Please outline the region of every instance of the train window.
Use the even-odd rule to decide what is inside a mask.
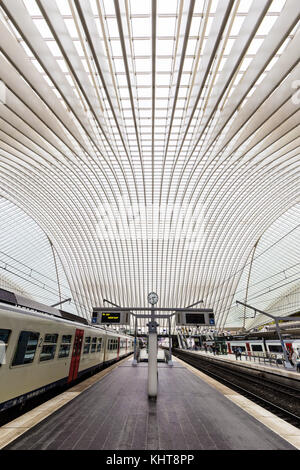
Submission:
[[[255,352],[259,352],[263,351],[262,345],[251,345],[252,351]]]
[[[40,362],[45,361],[51,360],[54,358],[55,354],[58,336],[58,334],[45,334],[44,342],[42,348],[42,350],[40,356]]]
[[[11,331],[12,330],[6,329],[0,329],[0,341],[6,345],[7,346],[9,338]]]
[[[97,352],[100,352],[101,350],[102,342],[102,338],[98,338],[97,348]]]
[[[46,334],[44,339],[44,343],[57,343],[58,335],[59,334]]]
[[[85,340],[83,352],[83,354],[89,354],[90,350],[91,337],[86,337]]]
[[[9,337],[11,332],[11,330],[5,329],[0,329],[0,366],[5,363],[5,356],[8,344]]]
[[[91,353],[97,352],[96,351],[96,347],[97,339],[96,337],[92,339],[91,349]]]
[[[35,332],[27,331],[22,331],[19,336],[18,344],[12,364],[12,366],[27,364],[33,362],[38,342],[39,337],[39,333]]]
[[[62,339],[60,346],[58,357],[60,358],[64,358],[69,356],[69,355],[71,344],[72,335],[64,335],[63,334]]]
[[[283,352],[282,349],[281,345],[268,345],[269,351],[272,352]]]

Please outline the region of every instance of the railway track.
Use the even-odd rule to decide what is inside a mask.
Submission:
[[[196,356],[183,351],[174,350],[173,354],[184,361],[218,381],[243,395],[294,426],[300,429],[300,392],[292,387],[263,377],[254,377],[250,375],[245,371],[234,370],[225,364],[217,364],[200,356]]]

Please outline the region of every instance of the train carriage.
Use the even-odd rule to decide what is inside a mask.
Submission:
[[[52,388],[74,382],[78,378],[85,374],[95,372],[105,365],[117,360],[133,352],[133,337],[108,330],[99,327],[90,325],[78,316],[71,315],[72,319],[61,318],[57,309],[58,315],[0,302],[0,411],[21,403]]]
[[[250,356],[272,356],[278,358],[282,358],[284,354],[280,340],[270,340],[258,339],[254,340],[250,339],[232,339],[232,340],[226,340],[227,350],[229,354],[233,354],[236,347],[240,347],[243,354]],[[288,352],[293,353],[296,344],[300,349],[300,339],[284,339],[284,343],[286,348]],[[213,339],[205,342],[208,346],[214,343]]]

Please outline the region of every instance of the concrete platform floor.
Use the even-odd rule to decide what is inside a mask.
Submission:
[[[245,404],[236,405],[224,391],[226,387],[220,385],[220,391],[216,388],[211,380],[204,381],[199,372],[194,373],[190,366],[186,367],[181,361],[175,360],[172,368],[163,363],[158,363],[159,379],[158,397],[156,402],[149,401],[147,394],[147,363],[141,363],[136,367],[131,366],[132,359],[128,359],[87,389],[10,444],[5,449],[33,450],[38,449],[107,449],[111,450],[130,449],[170,450],[174,449],[187,450],[220,450],[224,449],[237,450],[295,450],[300,444],[300,431],[294,436],[296,447],[291,444],[267,427],[258,419],[248,414],[243,408]],[[274,419],[273,415],[265,410],[261,413],[264,418]],[[293,435],[292,425],[287,433]],[[238,395],[231,391],[231,395]]]

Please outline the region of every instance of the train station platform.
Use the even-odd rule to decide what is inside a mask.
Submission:
[[[286,369],[283,365],[269,364],[267,360],[264,362],[262,357],[259,362],[258,358],[248,357],[247,359],[244,354],[240,359],[236,359],[235,354],[229,354],[215,355],[211,352],[188,350],[181,350],[191,354],[203,356],[205,358],[213,360],[222,362],[223,361],[231,363],[254,370],[258,370],[266,373],[283,377],[287,379],[292,379],[295,383],[299,382],[299,390],[300,388],[300,373],[296,372],[296,367],[290,369]],[[298,383],[297,386],[298,389]]]
[[[292,426],[190,366],[175,358],[173,368],[164,363],[158,363],[158,396],[156,401],[149,401],[147,394],[147,363],[142,362],[133,368],[131,358],[123,361],[109,372],[102,376],[80,394],[75,391],[85,388],[80,384],[69,391],[75,393],[74,398],[47,416],[37,424],[3,447],[4,449],[33,450],[51,449],[60,450],[80,450],[173,450],[293,450],[300,449],[300,430]],[[26,420],[24,416],[0,428],[0,442],[4,443],[3,434],[17,426],[21,427]]]

